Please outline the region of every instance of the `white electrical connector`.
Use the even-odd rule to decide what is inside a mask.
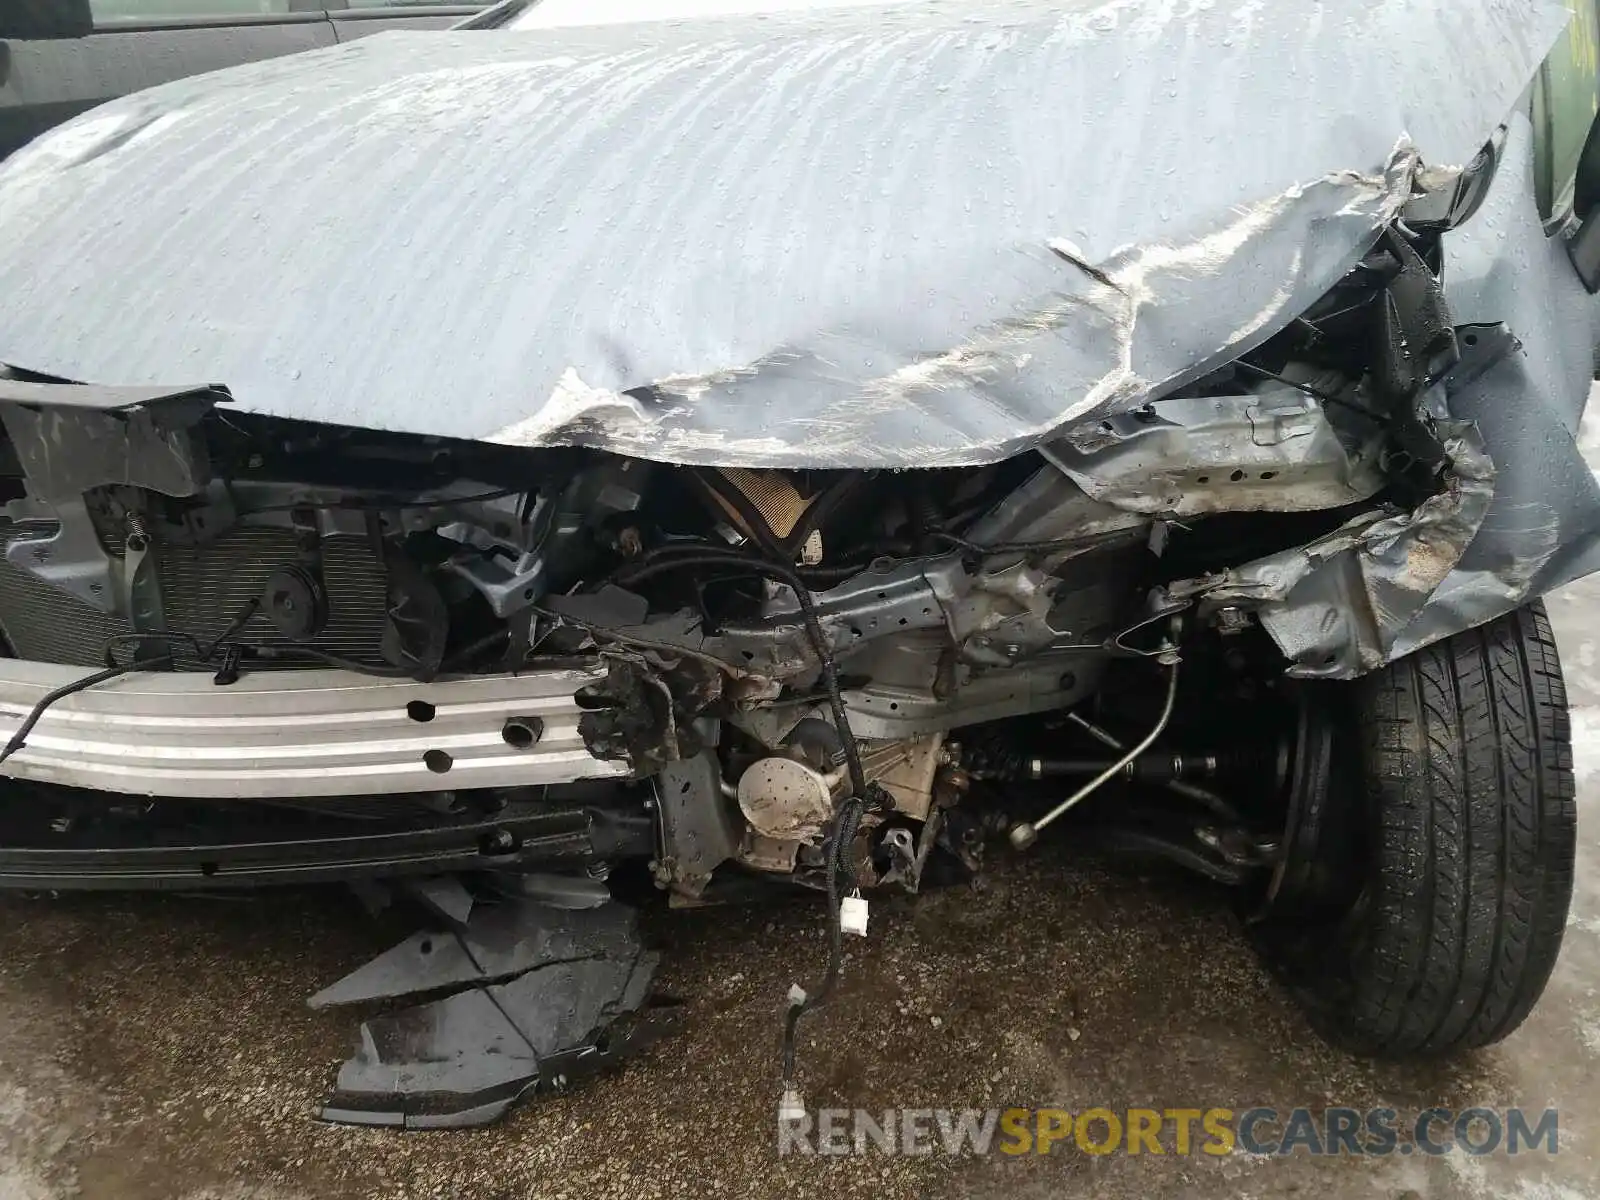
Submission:
[[[780,1123],[798,1123],[804,1121],[806,1112],[801,1094],[795,1086],[787,1085],[783,1090],[778,1107],[778,1119]]]
[[[857,893],[843,898],[840,903],[839,917],[840,927],[843,932],[865,937],[867,933],[868,923],[868,902]]]

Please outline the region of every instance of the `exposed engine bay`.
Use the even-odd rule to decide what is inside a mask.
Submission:
[[[975,780],[1147,778],[1232,820],[1227,834],[1187,832],[1180,852],[1227,876],[1263,861],[1257,831],[1202,786],[1243,756],[1204,746],[1150,752],[1153,734],[1130,751],[1097,715],[1120,695],[1136,697],[1128,744],[1161,712],[1158,734],[1173,716],[1177,664],[1191,646],[1253,680],[1331,673],[1317,648],[1278,636],[1267,601],[1281,593],[1240,584],[1285,553],[1307,564],[1334,559],[1386,522],[1443,555],[1463,549],[1493,475],[1470,427],[1451,418],[1447,398],[1519,348],[1502,325],[1453,326],[1439,280],[1440,234],[1482,198],[1482,180],[1467,172],[1444,196],[1420,193],[1409,225],[1392,225],[1353,272],[1284,332],[1171,396],[1056,437],[1038,450],[990,466],[894,471],[681,467],[582,449],[528,449],[382,433],[231,412],[220,389],[138,396],[11,371],[5,389],[7,524],[0,580],[0,622],[13,658],[99,669],[84,688],[125,674],[209,672],[219,692],[262,671],[321,668],[420,682],[588,669],[575,697],[582,745],[611,774],[652,785],[659,811],[652,866],[658,884],[685,902],[700,900],[717,872],[789,877],[821,888],[832,874],[823,846],[847,797],[865,802],[854,876],[916,888],[936,846],[971,869],[985,821],[951,816]],[[498,735],[513,750],[538,745],[545,718],[508,715]],[[434,748],[423,756],[438,785],[457,786],[452,755]],[[311,782],[276,797],[309,805],[321,790]],[[0,761],[23,748],[39,708],[17,730]],[[408,701],[413,721],[432,720],[432,704]],[[1082,744],[1063,756],[1064,727]]]

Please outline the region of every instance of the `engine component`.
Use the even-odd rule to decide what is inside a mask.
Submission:
[[[744,771],[737,785],[737,801],[750,825],[761,836],[778,840],[815,840],[834,813],[833,781],[806,763],[784,756],[771,756],[759,760]]]
[[[608,657],[606,679],[581,688],[576,699],[584,711],[578,726],[588,750],[598,758],[626,761],[638,775],[653,774],[674,761],[695,757],[707,744],[715,744],[716,727],[699,720],[701,714],[723,694],[723,676],[717,669],[692,659],[666,671],[641,657],[624,658]]]
[[[636,510],[641,502],[649,465],[632,459],[613,459],[574,475],[558,495],[543,491],[534,496],[529,510],[524,496],[501,498],[513,508],[492,521],[457,521],[437,527],[439,535],[467,547],[444,562],[445,569],[468,581],[484,597],[494,615],[503,619],[522,611],[551,591],[565,587],[583,567],[586,537],[607,518]]]
[[[738,851],[738,860],[752,869],[772,874],[792,874],[796,869],[800,842],[792,840],[777,840],[750,833],[745,838]]]
[[[764,522],[766,531],[780,539],[787,539],[800,523],[815,499],[802,496],[789,475],[779,471],[736,468],[721,468],[717,473],[744,498]],[[723,513],[747,535],[759,538],[763,531],[752,527],[746,513],[713,488],[710,494]]]
[[[870,659],[869,682],[859,688],[846,690],[844,698],[854,727],[863,737],[896,738],[1066,707],[1091,694],[1099,682],[1106,656],[1097,650],[1056,654],[1007,669],[978,673],[964,664],[952,671],[945,667],[937,648],[906,641]]]
[[[322,631],[328,620],[328,603],[326,591],[319,576],[306,566],[292,565],[276,570],[269,578],[261,596],[262,610],[277,630],[291,641],[309,641]]]
[[[738,852],[742,828],[737,811],[723,791],[721,768],[714,752],[707,749],[694,756],[666,763],[654,780],[656,805],[661,827],[662,852],[656,863],[656,882],[680,895],[696,899],[705,889],[715,868]]]
[[[871,569],[813,597],[818,622],[832,652],[842,657],[861,650],[868,642],[920,629],[945,630],[949,619],[945,608],[971,584],[958,556],[950,555],[937,559],[909,562],[881,570]],[[715,638],[702,635],[699,622],[691,613],[687,622],[678,616],[640,629],[657,640],[676,642],[748,664],[750,670],[780,678],[815,668],[816,652],[800,620],[801,612],[790,592],[774,598],[760,619],[724,622]],[[672,620],[684,627],[680,630],[669,628]]]
[[[1096,649],[1134,600],[1130,582],[1139,545],[1104,548],[1104,560],[1069,586],[1046,572],[1018,562],[994,571],[968,572],[959,553],[870,567],[834,587],[815,594],[812,600],[823,637],[847,673],[883,680],[903,673],[892,670],[885,677],[866,656],[879,652],[902,659],[913,642],[919,647],[916,687],[932,685],[928,672],[954,642],[964,662],[979,667],[1008,666],[1023,658],[1069,650]],[[618,632],[740,663],[748,672],[780,679],[813,670],[819,665],[791,589],[779,589],[757,619],[723,620],[712,635],[702,615],[688,608]],[[876,735],[892,737],[923,730],[911,728]],[[646,566],[636,576],[647,578],[659,568]],[[937,689],[948,699],[954,688]],[[888,712],[900,712],[891,700]]]
[[[418,679],[427,680],[436,674],[442,662],[449,634],[449,612],[437,586],[404,554],[392,549],[386,556],[387,579],[385,604],[386,622],[381,641],[383,655],[386,661],[407,669]]]
[[[888,795],[896,811],[918,820],[926,820],[931,810],[935,776],[943,760],[944,732],[866,750],[863,754],[863,765],[869,778],[877,781]]]

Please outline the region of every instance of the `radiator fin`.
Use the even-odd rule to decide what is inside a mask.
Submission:
[[[202,548],[157,547],[166,627],[205,639],[223,632],[252,597],[259,597],[274,570],[300,561],[295,534],[288,529],[239,526]],[[106,638],[129,631],[129,624],[63,592],[0,558],[0,625],[14,654],[23,659],[81,666],[102,666]],[[382,563],[366,538],[335,536],[321,542],[322,572],[328,598],[328,625],[309,644],[325,652],[374,664],[385,623],[385,579]],[[259,613],[244,626],[240,640],[273,645],[292,645]],[[0,546],[25,533],[45,532],[51,525],[0,523]],[[322,665],[310,660],[303,663],[262,664],[258,667]],[[212,669],[180,660],[180,669]]]

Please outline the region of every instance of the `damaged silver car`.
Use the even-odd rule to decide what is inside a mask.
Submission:
[[[612,899],[629,875],[683,906],[809,890],[826,898],[832,952],[821,983],[790,994],[782,1079],[797,1104],[794,1029],[836,983],[842,934],[867,930],[865,891],[962,881],[996,854],[1104,849],[1169,860],[1234,890],[1251,936],[1326,1037],[1367,1054],[1445,1054],[1501,1039],[1529,1013],[1554,965],[1569,904],[1575,831],[1568,712],[1541,593],[1600,567],[1600,491],[1573,442],[1593,371],[1600,243],[1596,7],[1506,0],[1332,0],[1316,5],[1153,5],[1125,0],[924,0],[600,24],[515,2],[452,34],[396,34],[177,82],[92,110],[0,167],[0,480],[3,484],[0,884],[12,887],[236,886],[336,879],[422,902],[430,927],[315,998],[317,1004],[431,998],[368,1021],[325,1115],[407,1127],[475,1123],[640,1046],[671,1024],[629,910]]]

